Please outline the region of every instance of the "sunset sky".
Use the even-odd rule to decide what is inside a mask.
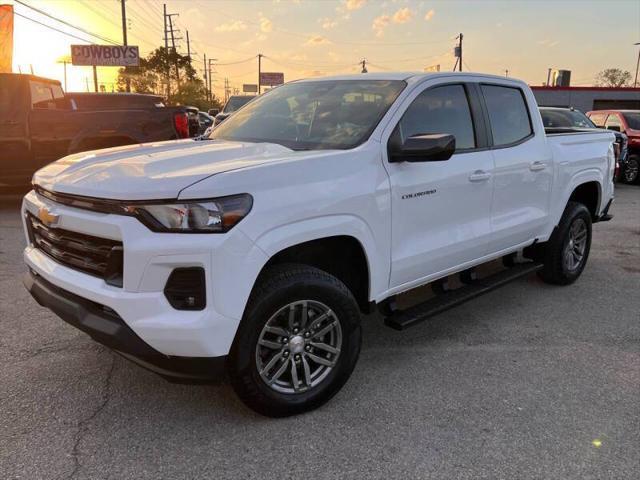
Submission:
[[[217,1],[167,0],[168,13],[178,13],[177,24],[183,38],[188,28],[197,71],[203,71],[202,55],[217,59],[215,90],[220,95],[226,76],[232,86],[241,87],[242,83],[257,83],[257,53],[263,53],[263,71],[283,71],[287,80],[316,75],[359,72],[359,62],[366,57],[369,71],[402,70],[422,70],[426,67],[439,64],[442,70],[450,70],[454,66],[453,48],[458,32],[464,33],[463,69],[504,75],[507,68],[510,75],[538,85],[546,80],[547,68],[571,69],[573,85],[591,85],[597,72],[612,66],[635,72],[638,47],[632,44],[640,41],[640,0],[559,1],[463,1],[355,0],[333,1],[309,0]],[[27,72],[32,64],[36,74],[63,80],[63,66],[56,61],[69,53],[69,44],[83,42],[16,15],[14,42],[14,70]],[[122,41],[120,0],[22,0],[28,4],[82,29],[112,40]],[[162,0],[128,0],[129,44],[140,46],[143,55],[163,43]],[[17,13],[96,43],[104,42],[9,0],[0,3],[14,3]],[[69,67],[68,90],[85,90],[87,81],[92,82],[90,67]],[[99,68],[99,80],[108,84],[114,81],[116,68]],[[180,50],[186,54],[186,38],[179,42]]]

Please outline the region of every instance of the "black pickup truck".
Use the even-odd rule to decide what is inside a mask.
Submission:
[[[67,97],[58,81],[32,75],[18,74],[0,74],[0,187],[27,185],[35,171],[47,164],[71,153],[130,144],[186,138],[190,136],[188,113],[184,107],[166,107],[163,103],[152,102],[144,95],[137,99],[137,94],[127,94],[126,101],[120,100],[115,108],[97,104],[92,107],[90,102],[77,100],[72,94]]]

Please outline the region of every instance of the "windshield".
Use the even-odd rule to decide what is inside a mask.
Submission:
[[[225,105],[223,111],[225,113],[229,113],[234,112],[254,98],[254,96],[231,96]]]
[[[583,113],[579,110],[561,109],[540,109],[544,127],[549,128],[596,128],[595,124]]]
[[[406,85],[404,81],[368,80],[340,80],[332,81],[303,82],[287,84],[269,91],[229,118],[212,132],[210,138],[215,139],[277,143],[296,150],[315,149],[346,149],[355,147],[367,139],[383,116]]]
[[[623,115],[627,123],[629,128],[635,130],[640,130],[640,112],[636,112],[630,113],[625,112]]]

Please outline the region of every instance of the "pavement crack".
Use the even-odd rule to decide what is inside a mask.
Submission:
[[[77,431],[75,435],[74,445],[70,454],[74,463],[72,471],[65,479],[70,480],[74,478],[82,466],[80,460],[80,444],[88,432],[90,427],[90,423],[102,412],[109,402],[111,395],[111,384],[115,367],[115,355],[110,352],[111,360],[111,364],[106,374],[103,384],[103,391],[101,401],[95,410],[87,417],[79,421],[77,425]]]

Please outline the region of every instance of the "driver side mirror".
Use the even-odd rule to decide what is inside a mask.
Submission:
[[[212,108],[214,109],[209,109],[208,114],[213,117],[214,117],[218,114],[220,110],[216,108]]]
[[[444,161],[449,159],[455,152],[455,136],[448,134],[418,134],[407,138],[401,145],[399,142],[399,135],[394,135],[397,139],[391,139],[389,147],[389,158],[390,162],[404,162]]]
[[[613,131],[620,132],[621,130],[620,126],[615,125],[611,125],[606,127],[607,129]]]

